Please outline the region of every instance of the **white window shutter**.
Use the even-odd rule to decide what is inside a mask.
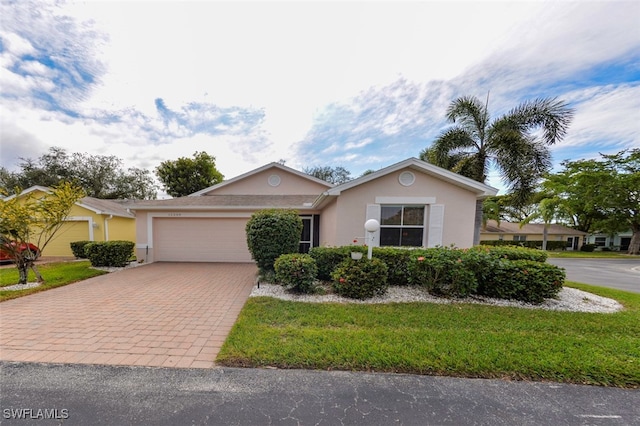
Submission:
[[[429,222],[427,240],[427,247],[434,247],[442,245],[443,233],[444,211],[444,205],[440,204],[433,204],[429,206]]]
[[[366,211],[366,217],[365,221],[371,219],[375,219],[380,223],[381,217],[381,206],[378,204],[367,204]],[[372,247],[380,247],[380,230],[374,233]],[[364,223],[363,226],[363,231],[366,238],[367,244],[369,244],[368,238],[369,234],[364,228]]]

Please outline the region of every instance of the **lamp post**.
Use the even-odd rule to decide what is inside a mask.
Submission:
[[[374,239],[374,234],[379,230],[380,226],[379,222],[375,219],[368,219],[364,225],[365,229],[368,233],[369,238],[368,239],[368,259],[372,259],[372,250]]]

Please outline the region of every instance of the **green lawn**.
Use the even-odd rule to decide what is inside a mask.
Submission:
[[[425,303],[411,303],[376,305],[348,304],[314,304],[284,301],[266,297],[250,298],[217,357],[216,363],[228,366],[293,368],[392,372],[467,377],[498,378],[576,383],[635,388],[640,387],[640,295],[574,283],[566,284],[620,301],[627,309],[614,314],[572,313],[466,304],[445,305]]]
[[[625,253],[615,252],[602,252],[600,251],[596,252],[568,251],[547,251],[549,257],[558,258],[622,258],[622,259],[626,258],[639,259],[640,261],[640,256],[634,255],[629,255]]]
[[[45,279],[45,283],[37,287],[21,290],[4,290],[1,288],[12,285],[17,284],[19,280],[19,276],[17,268],[4,268],[0,269],[0,302],[6,300],[11,299],[62,286],[106,273],[106,272],[90,268],[90,261],[81,261],[79,262],[66,262],[38,265],[38,270]],[[36,282],[35,275],[30,270],[28,282]]]

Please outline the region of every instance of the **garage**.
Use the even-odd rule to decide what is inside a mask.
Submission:
[[[153,223],[154,261],[202,262],[253,262],[246,243],[245,226],[248,218],[225,218],[221,217],[211,218],[193,217],[187,218],[165,217],[155,217]]]

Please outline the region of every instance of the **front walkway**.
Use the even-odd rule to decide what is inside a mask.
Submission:
[[[220,348],[248,297],[255,282],[257,267],[252,264],[205,263],[153,263],[100,276],[82,282],[0,303],[0,360],[9,361],[151,366],[195,368],[211,368]]]

